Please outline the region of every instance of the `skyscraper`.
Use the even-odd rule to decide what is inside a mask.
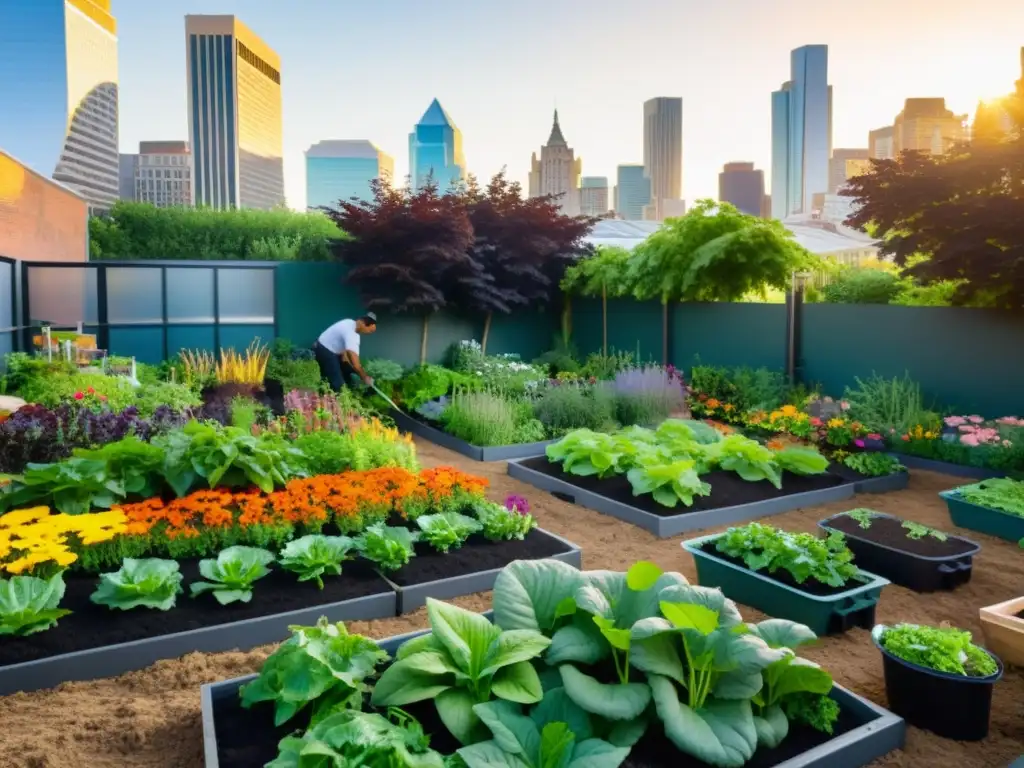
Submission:
[[[896,116],[893,126],[893,152],[897,156],[904,151],[917,151],[935,155],[942,155],[955,143],[964,141],[966,137],[964,126],[967,116],[955,114],[947,109],[944,98],[907,98],[903,110]]]
[[[187,206],[191,204],[191,155],[188,143],[183,141],[151,141],[139,143],[139,155],[135,155],[134,172],[134,190],[132,200],[150,203],[158,207]]]
[[[581,214],[587,216],[602,217],[607,215],[609,211],[609,188],[608,177],[582,177],[580,193],[581,197]]]
[[[645,173],[651,181],[651,202],[654,206],[655,216],[659,221],[678,212],[680,206],[662,201],[681,201],[682,190],[682,99],[677,97],[656,97],[644,102],[644,165]]]
[[[193,155],[192,199],[195,204],[219,208],[247,208],[268,209],[284,204],[282,119],[280,57],[234,15],[191,15],[186,17],[186,47],[189,138]]]
[[[869,157],[869,149],[849,148],[838,148],[833,150],[829,165],[829,194],[836,194],[845,184],[848,179],[861,173],[850,173],[850,169],[861,171],[865,166],[861,163],[855,162],[851,165],[850,161],[866,161]]]
[[[643,220],[644,209],[651,201],[651,179],[646,175],[644,166],[636,164],[626,164],[617,166],[617,182],[615,190],[615,209],[618,216],[626,220]]]
[[[894,146],[894,135],[892,126],[887,126],[869,132],[869,143],[868,147],[870,159],[895,159]]]
[[[327,140],[313,145],[306,153],[306,203],[308,208],[335,207],[341,201],[349,201],[352,197],[367,200],[372,196],[371,180],[378,179],[391,183],[394,172],[394,159],[368,140]]]
[[[582,165],[580,158],[575,158],[573,149],[568,146],[560,127],[556,108],[554,112],[553,124],[547,143],[541,147],[540,158],[536,153],[532,153],[529,180],[529,197],[556,196],[562,213],[572,216],[580,214],[580,181]]]
[[[765,190],[764,175],[762,170],[756,170],[753,162],[732,162],[725,164],[719,175],[719,201],[731,203],[742,212],[755,216],[761,216],[761,212]]]
[[[421,189],[431,176],[443,192],[453,183],[461,183],[466,178],[466,164],[463,152],[462,133],[435,97],[409,136],[410,179],[414,188]]]
[[[772,95],[772,216],[783,219],[795,213],[810,213],[813,207],[814,194],[823,195],[828,189],[832,134],[832,94],[828,79],[828,47],[824,45],[809,45],[791,51],[791,79]]]
[[[0,0],[0,147],[38,173],[61,182],[82,196],[93,210],[109,208],[119,198],[118,112],[118,50],[116,21],[111,14],[110,0]]]

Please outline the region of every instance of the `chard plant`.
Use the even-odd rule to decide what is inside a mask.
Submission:
[[[541,700],[543,692],[538,673],[531,662],[551,645],[551,641],[540,632],[528,629],[503,629],[493,624],[485,617],[450,604],[427,598],[427,612],[432,632],[406,642],[399,650],[394,663],[382,674],[373,691],[372,704],[379,707],[395,707],[432,699],[442,722],[462,744],[472,744],[482,736],[482,722],[473,707],[496,698],[522,704],[532,704]]]
[[[14,576],[8,579],[0,579],[0,636],[8,635],[23,636],[47,630],[56,625],[59,619],[72,612],[58,607],[65,593],[66,586],[63,580],[63,570],[46,579],[22,575]]]
[[[853,555],[846,545],[844,536],[835,530],[822,540],[812,534],[787,532],[756,522],[744,526],[731,528],[715,540],[714,546],[718,552],[740,560],[751,570],[773,573],[781,569],[786,572],[800,585],[810,579],[831,587],[842,587],[860,572],[853,563]]]
[[[143,559],[125,558],[118,572],[101,574],[98,587],[90,597],[91,602],[113,609],[127,610],[142,607],[165,611],[174,607],[177,597],[182,591],[181,583],[183,578],[178,561],[154,558]]]
[[[420,516],[415,520],[421,531],[422,538],[436,550],[443,553],[448,553],[452,548],[459,549],[471,535],[480,531],[483,527],[481,523],[474,518],[455,512],[450,511]]]
[[[414,546],[420,535],[402,527],[391,527],[382,522],[368,527],[356,540],[356,547],[365,558],[375,563],[384,570],[391,571],[397,570],[406,565],[414,555]]]
[[[341,576],[342,570],[342,563],[350,557],[350,553],[356,546],[355,540],[347,536],[328,536],[316,534],[301,537],[290,542],[281,550],[278,563],[285,569],[297,574],[300,582],[314,580],[320,590],[324,588],[323,575]]]
[[[250,602],[253,594],[253,584],[270,573],[269,565],[275,560],[272,553],[262,548],[243,546],[232,546],[221,551],[215,559],[202,559],[199,564],[199,572],[207,581],[194,582],[190,586],[191,596],[196,597],[209,591],[221,606],[235,602]]]

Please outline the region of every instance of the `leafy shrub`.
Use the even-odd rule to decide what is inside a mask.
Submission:
[[[1024,518],[1024,482],[1007,478],[994,478],[958,488],[956,492],[958,496],[968,503],[1000,511],[1013,516]]]
[[[151,384],[143,384],[138,388],[134,404],[142,418],[148,418],[162,408],[166,408],[178,412],[184,412],[202,405],[202,400],[198,395],[185,385],[171,382],[159,382]]]
[[[144,607],[165,611],[174,607],[177,595],[182,592],[181,583],[183,577],[178,561],[153,558],[143,559],[125,558],[118,572],[101,574],[99,585],[90,598],[93,603],[123,610]]]
[[[615,412],[614,395],[605,387],[585,387],[572,384],[564,384],[544,388],[534,401],[533,408],[537,419],[543,424],[548,435],[559,436],[576,429],[586,428],[596,430],[604,429],[614,422]]]
[[[589,354],[584,364],[580,370],[580,374],[586,378],[594,378],[600,380],[613,379],[617,373],[624,371],[634,366],[634,355],[630,352],[621,352],[613,350],[606,354],[598,352]]]
[[[534,419],[529,404],[514,401],[495,393],[483,392],[461,392],[453,395],[447,407],[440,417],[446,431],[471,445],[484,446],[497,446],[540,441],[544,439],[544,429],[540,422]]]
[[[372,377],[378,386],[385,383],[392,383],[401,380],[404,373],[403,367],[398,363],[388,359],[379,358],[377,359],[370,359],[362,362],[363,367],[367,374]]]
[[[925,407],[920,387],[907,373],[902,377],[887,378],[874,374],[866,380],[855,378],[856,386],[845,390],[844,399],[849,403],[848,416],[864,424],[873,432],[888,434],[893,430],[900,434],[906,433],[916,425],[937,420]]]
[[[416,522],[421,531],[421,537],[436,550],[443,553],[448,553],[452,548],[459,549],[471,535],[480,531],[483,525],[475,519],[452,511],[447,511],[434,514],[421,515],[416,518]]]
[[[112,410],[120,411],[134,404],[136,393],[134,386],[128,379],[116,376],[108,376],[102,373],[83,372],[70,374],[55,373],[26,379],[16,394],[28,402],[52,408],[77,400],[75,395],[92,391],[96,397]]]
[[[533,365],[547,370],[550,377],[556,377],[561,373],[581,373],[582,367],[570,351],[563,349],[555,349],[545,353],[533,361]]]
[[[866,476],[879,477],[896,473],[907,469],[896,458],[884,453],[870,452],[868,453],[856,453],[845,457],[843,461],[844,465]]]
[[[624,424],[653,425],[681,409],[685,402],[685,395],[681,385],[661,367],[652,365],[644,367],[627,369],[616,374],[613,385],[615,395],[618,421]]]
[[[862,304],[889,304],[899,295],[903,287],[900,277],[894,273],[872,268],[850,268],[843,271],[829,284],[824,287],[822,295],[823,301],[829,303]]]
[[[972,636],[970,632],[951,627],[934,627],[911,624],[900,624],[893,627],[878,626],[872,634],[886,650],[906,662],[942,673],[972,677],[987,677],[998,672],[998,666],[989,654],[972,642]]]
[[[731,528],[714,542],[717,551],[740,560],[752,571],[766,570],[770,574],[780,569],[787,572],[799,585],[811,579],[821,584],[833,587],[842,587],[857,575],[858,570],[852,563],[853,555],[846,546],[843,535],[835,531],[823,540],[806,533],[791,533],[759,523],[752,523],[745,526]]]

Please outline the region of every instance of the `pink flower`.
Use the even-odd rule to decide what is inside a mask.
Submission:
[[[944,423],[948,426],[953,427],[962,425],[966,423],[966,418],[962,416],[949,416],[944,419]]]
[[[95,394],[95,389],[91,386],[87,388],[88,395],[89,394]]]
[[[867,435],[867,438],[873,440],[881,440],[882,438],[883,437],[879,434],[875,433],[871,433]],[[892,428],[890,431],[894,431]]]
[[[959,431],[965,433],[970,433],[976,431],[977,427],[968,424],[964,424],[959,426]]]
[[[1004,439],[1003,441],[1002,439],[1002,445],[1004,448],[1008,448],[1012,447],[1012,442],[1009,440]]]
[[[839,403],[841,411],[845,411],[849,410],[850,406],[849,402],[844,400]]]
[[[969,433],[961,435],[960,440],[962,444],[970,446],[975,447],[979,445],[979,441],[977,435],[972,433]]]
[[[984,418],[979,415],[972,415],[967,417],[970,422],[974,424],[980,424],[984,422]]]
[[[996,419],[997,423],[1003,424],[1009,426],[1024,426],[1024,418],[1018,418],[1014,416],[1007,416]]]
[[[85,396],[84,393],[80,392],[76,392],[74,395],[74,399],[77,400],[83,400]]]
[[[856,446],[860,448],[864,448],[865,447],[865,443],[863,439],[858,439],[854,440],[855,447]]]
[[[817,417],[812,417],[810,420],[811,425],[818,427],[822,426],[823,423],[821,419]]]

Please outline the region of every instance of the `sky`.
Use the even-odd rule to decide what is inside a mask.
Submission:
[[[827,44],[833,97],[833,147],[866,147],[868,130],[891,124],[907,97],[946,97],[948,108],[973,115],[979,99],[1007,94],[1020,74],[1020,49],[1024,42],[1024,1],[1012,0],[631,0],[289,0],[112,0],[119,27],[121,152],[136,152],[139,140],[187,140],[184,21],[185,14],[236,14],[282,58],[285,189],[289,207],[305,207],[304,150],[323,139],[369,139],[394,157],[397,179],[408,173],[408,133],[436,96],[461,130],[469,171],[484,180],[505,167],[511,179],[526,183],[531,156],[548,138],[555,106],[567,141],[582,160],[583,175],[614,177],[617,164],[642,162],[642,104],[656,95],[683,97],[683,199],[717,198],[717,176],[726,161],[754,161],[770,180],[770,94],[789,78],[789,52],[800,45]]]

